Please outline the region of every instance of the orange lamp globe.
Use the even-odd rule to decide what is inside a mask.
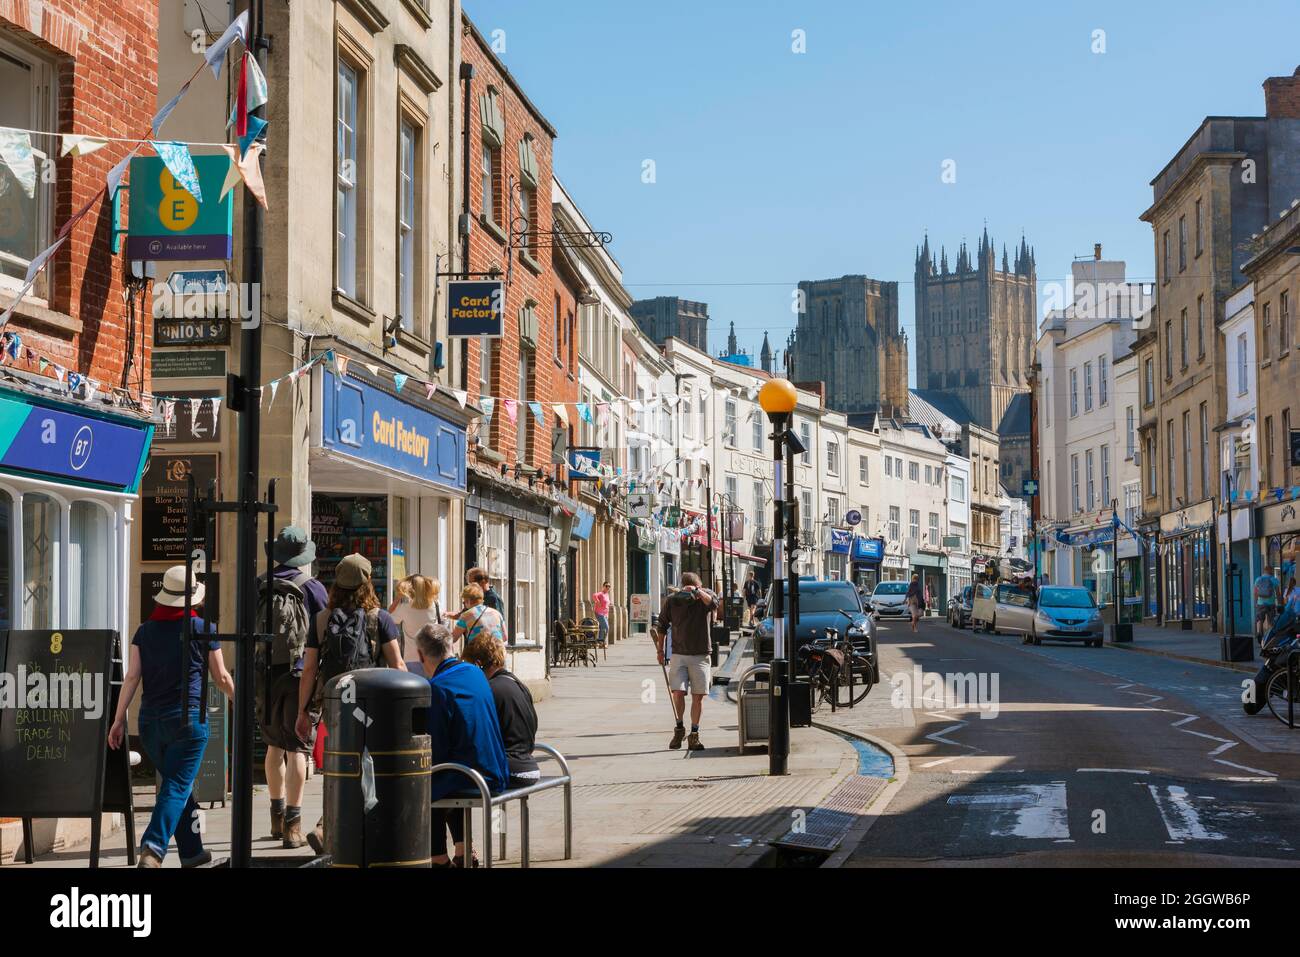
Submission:
[[[793,384],[785,379],[773,379],[764,384],[761,388],[758,395],[758,402],[763,411],[770,416],[777,415],[787,415],[793,412],[797,403],[797,393]]]

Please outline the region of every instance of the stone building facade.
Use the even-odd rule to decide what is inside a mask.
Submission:
[[[708,304],[669,296],[633,301],[629,312],[644,333],[661,346],[671,337],[675,337],[704,352],[708,352]]]
[[[963,241],[951,271],[945,249],[933,254],[927,236],[917,254],[915,272],[915,307],[917,388],[934,393],[948,393],[957,397],[966,407],[971,419],[985,428],[997,429],[1014,395],[1028,390],[1035,331],[1036,301],[1036,272],[1033,250],[1022,240],[1011,263],[1004,245],[999,269],[995,262],[994,245],[985,228],[974,260]]]
[[[907,416],[908,388],[908,342],[898,323],[898,283],[877,281],[862,275],[850,275],[835,279],[799,282],[801,308],[793,342],[786,353],[786,375],[793,380],[824,382],[828,407],[851,414],[880,413],[891,418]]]

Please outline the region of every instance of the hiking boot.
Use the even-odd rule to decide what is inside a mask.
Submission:
[[[687,742],[688,750],[693,751],[703,750],[705,748],[700,741],[698,732],[692,731],[687,738]]]
[[[286,849],[294,849],[299,848],[307,844],[308,840],[303,834],[302,830],[301,817],[290,820],[286,820],[284,826],[282,847]]]
[[[162,858],[147,845],[142,845],[138,858],[137,869],[154,869],[162,867]]]
[[[306,835],[306,840],[314,852],[319,856],[325,854],[325,836],[322,821],[317,824],[313,830]]]
[[[271,828],[270,839],[275,840],[283,839],[284,821],[284,810],[273,806],[270,811]]]
[[[191,858],[182,858],[181,863],[182,867],[187,869],[205,866],[211,862],[213,858],[212,854],[210,850],[205,850]]]
[[[678,726],[675,730],[673,736],[668,745],[669,749],[675,750],[680,749],[685,733],[684,727]]]

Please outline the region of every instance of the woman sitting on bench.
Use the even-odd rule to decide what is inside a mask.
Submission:
[[[505,668],[505,649],[501,642],[484,636],[467,643],[464,653],[464,660],[482,669],[488,681],[494,701],[510,772],[509,789],[513,790],[538,783],[542,774],[534,756],[538,720],[531,694],[523,682]]]

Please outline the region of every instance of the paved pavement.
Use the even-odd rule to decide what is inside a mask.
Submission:
[[[1256,659],[1249,662],[1224,662],[1222,646],[1223,637],[1219,634],[1142,625],[1134,625],[1132,642],[1113,644],[1116,648],[1212,665],[1219,667],[1253,674],[1260,666],[1257,642],[1255,645]]]
[[[1292,733],[1266,713],[1249,719],[1240,710],[1240,675],[1221,668],[1162,657],[1069,645],[1024,646],[1015,638],[972,634],[929,620],[915,636],[902,624],[883,624],[879,633],[883,680],[861,706],[821,719],[881,737],[906,753],[910,774],[901,790],[849,858],[848,866],[879,866],[899,863],[946,866],[1004,863],[1056,866],[1096,865],[1294,864],[1300,850],[1300,733]],[[936,686],[926,675],[963,676]]]
[[[705,699],[701,731],[705,751],[667,750],[674,719],[651,641],[643,636],[616,643],[597,667],[562,668],[552,672],[552,695],[539,705],[539,740],[558,748],[568,758],[574,779],[574,859],[563,861],[562,800],[558,789],[531,800],[532,866],[751,866],[768,850],[766,842],[788,830],[798,808],[807,811],[825,800],[840,783],[857,775],[859,754],[847,739],[815,728],[793,730],[789,776],[770,778],[766,751],[739,754],[735,706],[716,696]],[[258,787],[254,812],[254,856],[287,864],[310,859],[309,849],[285,851],[269,839],[269,809],[264,787]],[[230,809],[218,806],[205,813],[205,842],[217,858],[229,856]],[[86,866],[86,845],[42,857],[35,866]],[[102,867],[126,867],[124,832],[106,837]],[[318,774],[308,781],[303,820],[315,823],[322,804],[322,778]],[[507,867],[519,864],[518,806],[507,810]],[[137,789],[137,841],[148,822],[152,788]],[[168,867],[180,866],[174,850],[164,863]]]

